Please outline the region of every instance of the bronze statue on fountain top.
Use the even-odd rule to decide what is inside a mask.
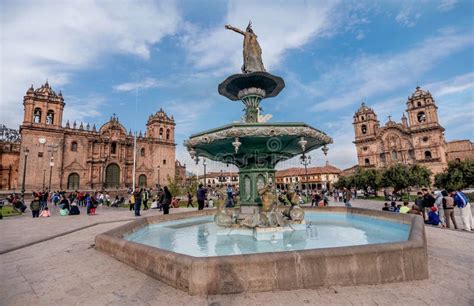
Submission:
[[[237,28],[230,25],[225,25],[225,28],[231,30],[244,36],[243,49],[243,58],[244,62],[242,66],[242,73],[249,73],[261,71],[265,72],[266,71],[263,64],[262,57],[262,51],[259,44],[257,40],[257,35],[253,31],[251,22],[249,22],[245,32]]]

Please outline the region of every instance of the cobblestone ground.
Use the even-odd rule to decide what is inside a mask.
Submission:
[[[29,217],[19,217],[0,221],[1,239],[2,248],[5,243],[22,248],[0,255],[0,305],[303,305],[474,305],[474,234],[465,232],[426,227],[428,246],[430,276],[429,280],[372,286],[342,287],[333,287],[320,289],[238,294],[234,295],[201,297],[192,296],[168,286],[112,258],[93,249],[94,237],[98,234],[128,222],[131,215],[128,210],[104,209],[97,216],[61,217],[57,216],[47,219],[33,219]],[[113,223],[99,224],[55,238],[23,247],[24,243],[30,243],[88,225],[107,221],[118,221]],[[368,201],[355,201],[353,206],[380,209],[383,203]],[[154,214],[159,213],[153,210],[143,214]],[[187,209],[177,209],[173,212],[183,211]]]

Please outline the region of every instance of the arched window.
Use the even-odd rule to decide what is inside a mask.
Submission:
[[[166,165],[166,159],[163,160],[163,165]]]
[[[418,102],[417,105],[419,107],[423,106],[422,105],[421,102]]]
[[[46,120],[46,124],[54,124],[54,111],[52,110],[48,110],[47,113]]]
[[[67,185],[67,189],[70,190],[75,190],[79,189],[79,185],[80,179],[79,175],[76,173],[71,173],[68,177]]]
[[[111,145],[111,150],[110,148],[111,154],[116,154],[117,150],[117,144],[116,142],[112,142]]]
[[[367,132],[367,127],[365,124],[361,126],[361,130],[362,134],[366,134]]]
[[[432,157],[432,155],[430,151],[425,151],[424,154],[425,159],[431,159]]]
[[[33,122],[35,123],[39,123],[41,122],[41,118],[42,112],[40,108],[36,108],[34,109],[34,113]]]
[[[361,120],[365,120],[365,117],[363,116],[361,116]]]
[[[146,188],[147,186],[147,179],[146,175],[142,174],[141,174],[138,179],[138,184],[140,188]]]
[[[162,139],[163,137],[163,128],[160,128],[159,133],[159,138]]]
[[[140,152],[140,156],[143,157],[145,157],[145,148],[141,148]]]
[[[393,161],[397,161],[398,159],[397,152],[396,151],[392,151],[391,156]]]
[[[166,132],[166,139],[169,140],[170,138],[170,129],[167,129]]]
[[[421,123],[426,121],[426,116],[425,112],[420,112],[417,114],[417,118],[418,122],[420,122]]]
[[[365,161],[365,165],[368,166],[370,165],[370,162],[369,158],[366,158]]]
[[[71,151],[77,151],[78,145],[76,141],[73,141],[71,144]]]

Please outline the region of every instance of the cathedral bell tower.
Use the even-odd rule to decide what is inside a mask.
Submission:
[[[46,80],[46,83],[35,90],[32,85],[27,91],[23,101],[24,109],[24,116],[23,125],[28,126],[33,126],[47,128],[60,128],[62,125],[62,119],[64,107],[65,105],[62,93],[56,94]]]
[[[431,94],[428,92],[423,90],[417,85],[415,92],[408,98],[407,103],[407,112],[409,119],[409,123],[412,130],[415,130],[436,127],[440,127],[438,119],[437,110],[438,107],[435,104]]]
[[[360,107],[353,117],[353,124],[355,133],[355,137],[356,141],[361,140],[366,138],[370,138],[375,136],[379,127],[379,123],[376,115],[372,108],[368,108],[363,102]]]
[[[147,124],[147,137],[153,138],[165,142],[174,143],[174,138],[175,122],[173,116],[169,117],[160,107],[160,110],[154,114],[150,115]]]
[[[415,153],[415,158],[416,162],[430,162],[432,169],[441,170],[446,164],[446,143],[444,137],[444,128],[439,124],[437,112],[437,107],[433,98],[430,92],[422,90],[418,85],[415,91],[407,100],[407,111],[410,126],[409,128],[412,136]]]
[[[359,159],[358,163],[363,166],[372,167],[376,165],[377,159],[377,152],[373,150],[371,144],[375,143],[376,139],[379,129],[379,122],[375,113],[372,108],[367,107],[363,102],[353,117],[353,123],[355,135],[355,140],[354,142],[356,146],[358,158]]]

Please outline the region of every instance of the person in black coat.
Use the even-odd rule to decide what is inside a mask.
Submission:
[[[163,201],[162,199],[163,213],[165,214],[169,214],[169,207],[171,203],[172,197],[172,195],[167,186],[165,186],[163,190]]]

